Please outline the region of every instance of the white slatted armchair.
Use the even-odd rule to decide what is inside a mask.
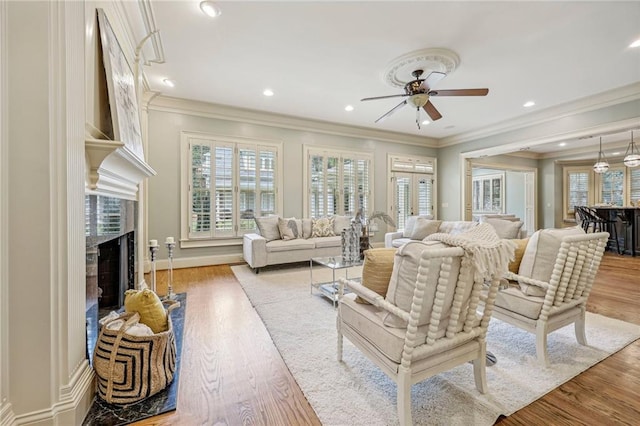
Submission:
[[[585,234],[579,229],[575,232],[569,229],[569,235],[562,236],[562,230],[542,230],[533,235],[526,249],[518,274],[508,272],[505,276],[510,282],[509,286],[499,291],[494,304],[494,317],[535,334],[536,338],[536,353],[538,361],[545,366],[549,365],[547,350],[547,334],[574,322],[576,338],[579,344],[586,345],[585,324],[586,305],[610,234],[603,232]],[[547,258],[554,249],[557,254],[551,259]],[[541,274],[546,275],[549,279],[540,279]],[[549,277],[548,269],[544,271],[545,267],[552,269]],[[546,251],[546,255],[540,254],[541,250]],[[554,239],[560,243],[554,246]],[[525,276],[522,269],[528,269]],[[539,252],[531,254],[531,250]],[[539,247],[529,247],[533,244]]]
[[[483,282],[474,280],[475,270],[473,263],[461,247],[448,247],[438,242],[420,242],[412,241],[400,248],[396,254],[389,291],[385,298],[355,281],[340,280],[337,324],[338,338],[338,361],[342,361],[343,336],[347,338],[385,373],[398,384],[397,406],[400,425],[411,425],[411,385],[472,360],[476,388],[482,393],[487,392],[486,375],[486,345],[485,338],[491,315],[493,302],[499,285],[500,274],[492,278],[482,312],[478,314],[479,300],[482,295]],[[402,293],[402,281],[411,285],[411,291]],[[363,304],[355,302],[355,294],[366,300],[371,304]],[[343,295],[343,287],[346,283],[353,294]],[[395,286],[396,296],[391,296]]]

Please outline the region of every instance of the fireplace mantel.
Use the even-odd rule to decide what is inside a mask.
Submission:
[[[87,165],[86,188],[88,193],[135,200],[138,189],[138,184],[145,178],[156,175],[156,171],[125,146],[124,142],[108,140],[87,138],[85,142],[85,154]]]

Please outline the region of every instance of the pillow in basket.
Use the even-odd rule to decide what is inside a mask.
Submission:
[[[124,304],[126,312],[138,312],[140,316],[140,322],[149,326],[154,333],[166,331],[168,327],[167,313],[160,299],[156,293],[146,288],[141,290],[127,290],[125,293],[125,299]]]

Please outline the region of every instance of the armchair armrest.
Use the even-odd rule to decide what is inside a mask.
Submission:
[[[534,279],[524,276],[515,274],[511,272],[507,271],[503,277],[512,281],[516,281],[535,286],[542,288],[546,291],[549,287],[549,283]]]
[[[251,268],[258,268],[266,266],[267,258],[266,253],[266,239],[258,234],[252,233],[243,235],[243,256],[245,260]]]
[[[339,298],[341,298],[344,293],[344,286],[347,285],[350,290],[370,303],[375,306],[383,309],[391,313],[408,322],[410,318],[410,313],[405,311],[389,302],[385,300],[385,298],[371,290],[365,287],[360,283],[356,281],[351,281],[341,277],[339,280]]]
[[[403,236],[403,231],[396,231],[394,232],[389,232],[385,233],[385,248],[389,248],[393,247],[391,242],[395,239],[402,238]]]

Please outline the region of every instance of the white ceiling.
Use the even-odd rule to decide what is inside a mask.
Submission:
[[[151,0],[151,4],[164,49],[165,63],[144,67],[145,75],[150,89],[166,95],[323,121],[429,137],[439,139],[477,130],[529,114],[540,114],[545,109],[640,82],[640,48],[630,49],[629,44],[640,38],[640,2],[583,1],[559,2],[457,2],[451,1],[289,2],[217,2],[223,14],[213,20],[199,10],[199,1],[167,1]],[[448,48],[460,56],[460,66],[437,85],[437,89],[488,87],[490,91],[487,97],[438,97],[431,100],[444,117],[418,130],[415,123],[415,111],[407,106],[379,124],[373,122],[399,102],[398,98],[365,102],[359,100],[365,97],[402,93],[383,82],[382,75],[389,63],[399,56],[424,48]],[[161,82],[168,77],[177,85],[171,89]],[[261,92],[270,87],[276,95],[266,98]],[[523,103],[530,100],[537,102],[533,108],[523,108]],[[354,105],[354,112],[345,112],[345,105]],[[145,56],[152,56],[146,46]]]

